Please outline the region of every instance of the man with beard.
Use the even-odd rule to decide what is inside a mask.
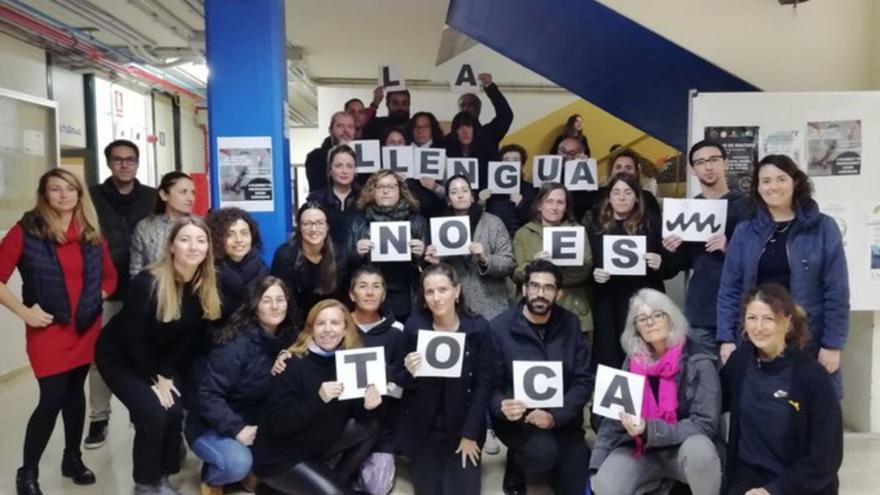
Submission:
[[[328,166],[327,159],[330,148],[338,144],[347,144],[355,138],[355,119],[351,114],[345,111],[339,111],[332,115],[329,128],[330,136],[323,142],[321,147],[316,148],[307,155],[305,165],[309,191],[312,192],[328,186]]]
[[[545,259],[537,259],[526,265],[522,302],[500,315],[490,323],[492,340],[496,353],[496,377],[490,408],[495,433],[509,449],[502,488],[506,495],[525,494],[526,479],[546,474],[556,495],[582,495],[587,483],[588,471],[585,467],[590,455],[584,439],[583,409],[592,394],[594,377],[591,372],[589,352],[577,316],[554,303],[561,293],[562,274],[559,268]],[[563,363],[563,407],[543,409],[527,409],[522,401],[513,399],[513,361],[555,361]]]
[[[392,127],[405,128],[409,122],[411,98],[409,90],[390,91],[386,96],[386,104],[388,115],[383,117],[373,117],[366,125],[363,130],[363,139],[380,139],[384,134],[386,130]],[[378,105],[381,100],[381,94],[374,93],[374,98],[370,108],[373,113],[378,109]]]
[[[693,270],[687,286],[687,293],[685,301],[685,314],[691,326],[690,335],[704,351],[714,354],[716,349],[716,303],[727,244],[738,223],[748,216],[748,203],[744,195],[736,191],[730,191],[727,184],[726,172],[728,163],[725,149],[719,143],[709,140],[703,140],[693,145],[689,153],[689,162],[695,175],[700,183],[701,193],[696,196],[697,199],[720,199],[728,201],[725,231],[714,235],[705,243],[690,242],[684,244],[679,236],[672,235],[663,239],[663,246],[670,252],[677,253],[674,259],[676,268],[683,270]]]
[[[618,174],[628,174],[640,182],[639,156],[629,149],[612,147],[611,152],[612,154],[608,179]],[[586,223],[590,218],[585,216],[598,207],[601,199],[606,196],[607,186],[603,186],[595,191],[576,191],[572,193],[574,205],[573,213],[576,219],[582,219],[582,223]],[[580,159],[587,158],[583,151],[583,143],[575,138],[565,138],[559,145],[557,154],[563,156],[565,160]],[[646,213],[652,215],[661,215],[661,208],[655,195],[647,189],[643,189],[642,194]]]

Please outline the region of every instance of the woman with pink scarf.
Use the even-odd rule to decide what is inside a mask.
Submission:
[[[720,460],[714,441],[718,432],[721,403],[721,390],[714,356],[700,352],[697,346],[688,340],[688,323],[681,311],[666,294],[651,289],[641,289],[632,297],[621,342],[627,356],[623,369],[646,377],[640,421],[622,412],[620,421],[605,419],[601,422],[590,462],[592,489],[598,495],[660,493],[677,481],[688,484],[693,495],[718,495],[722,480]]]

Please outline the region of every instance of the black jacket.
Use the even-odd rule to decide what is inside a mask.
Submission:
[[[209,354],[196,389],[195,409],[190,409],[187,416],[186,433],[190,442],[194,441],[208,430],[212,430],[222,436],[234,438],[245,426],[258,424],[269,390],[272,366],[279,351],[291,342],[290,335],[270,335],[255,323],[241,334],[217,347]]]
[[[136,225],[140,221],[153,213],[157,194],[156,189],[143,185],[136,180],[132,191],[126,195],[120,195],[111,178],[107,178],[103,183],[90,187],[90,194],[97,213],[102,233],[107,241],[110,252],[117,274],[117,289],[109,300],[123,300],[130,280],[129,272],[131,239]]]
[[[459,378],[413,377],[402,363],[405,355],[416,350],[418,330],[431,330],[433,326],[432,317],[422,311],[417,311],[407,320],[404,332],[404,348],[393,365],[393,376],[396,383],[405,389],[401,410],[397,438],[397,447],[405,454],[411,456],[418,453],[432,433],[444,433],[452,451],[457,447],[462,437],[482,443],[485,438],[486,414],[493,386],[492,368],[493,358],[488,322],[481,316],[460,315],[460,326],[458,331],[465,334],[465,353],[462,364],[462,373]],[[442,416],[443,432],[434,432],[438,414]]]
[[[790,347],[785,350],[787,357],[793,360],[792,383],[788,393],[791,406],[786,439],[792,454],[792,460],[783,473],[765,488],[775,495],[837,494],[839,485],[837,473],[842,463],[843,451],[843,432],[841,408],[828,373],[812,356]],[[746,379],[748,367],[756,362],[756,348],[746,340],[731,356],[721,371],[721,379],[723,394],[723,410],[731,412],[730,429],[728,437],[726,474],[728,479],[737,467],[740,432],[740,410],[749,404],[742,404],[740,399],[743,388],[751,386]]]
[[[591,218],[586,215],[594,215],[601,206],[604,198],[608,197],[607,186],[601,186],[597,191],[575,191],[571,193],[573,205],[572,213],[576,219],[582,219],[582,223],[586,223]],[[642,194],[646,215],[662,218],[662,210],[656,196],[649,190],[643,189]]]
[[[487,150],[493,156],[497,154],[499,145],[509,130],[513,120],[514,114],[508,102],[499,89],[494,83],[484,88],[484,92],[492,104],[495,111],[495,117],[489,122],[474,131],[480,133]],[[446,142],[451,141],[452,133],[446,136]]]
[[[330,238],[339,246],[347,246],[351,220],[353,216],[357,214],[356,203],[361,191],[361,186],[355,182],[352,185],[352,192],[342,201],[334,194],[332,188],[328,186],[318,190],[312,189],[306,200],[307,201],[314,201],[322,206],[328,218]]]
[[[319,265],[313,263],[304,257],[302,263],[297,267],[296,262],[300,249],[292,240],[279,246],[274,255],[270,271],[272,275],[282,279],[286,283],[292,294],[292,302],[296,307],[298,321],[304,320],[311,308],[321,300],[329,298],[335,298],[344,302],[348,300],[348,294],[351,259],[347,252],[337,244],[334,245],[336,261],[336,287],[334,291],[327,293],[318,292],[318,287],[321,281]]]
[[[513,399],[513,379],[512,364],[514,360],[539,361],[561,361],[563,370],[564,403],[562,408],[547,409],[553,416],[557,429],[581,429],[583,422],[583,408],[593,393],[594,377],[590,369],[590,354],[578,318],[572,313],[557,305],[552,306],[550,319],[546,326],[546,338],[542,341],[530,327],[523,313],[524,304],[520,303],[499,316],[492,321],[490,334],[494,350],[494,385],[490,408],[496,422],[508,422],[501,410],[501,400]]]
[[[389,382],[394,382],[393,375],[393,364],[403,357],[398,354],[403,351],[404,333],[403,334],[404,325],[396,320],[393,314],[385,312],[383,321],[365,333],[358,325],[359,333],[363,347],[383,347],[386,360],[386,376]],[[385,395],[381,404],[373,414],[379,420],[380,429],[376,442],[373,447],[374,452],[394,453],[395,436],[398,424],[400,400],[389,395]]]
[[[329,138],[323,142],[321,147],[315,149],[308,153],[305,164],[306,174],[309,190],[313,192],[328,187],[329,183],[327,158],[330,148],[332,147]]]
[[[249,293],[269,272],[268,268],[263,261],[261,252],[257,249],[252,249],[239,263],[225,257],[216,264],[218,287],[222,305],[222,315],[219,323],[224,322],[243,304],[247,301]]]

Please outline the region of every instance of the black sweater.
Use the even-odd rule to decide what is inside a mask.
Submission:
[[[303,461],[320,461],[333,442],[341,433],[349,418],[363,410],[363,400],[332,400],[327,404],[318,396],[322,382],[336,381],[335,357],[318,355],[309,351],[305,356],[288,359],[285,371],[272,379],[269,397],[265,404],[253,449],[255,474],[261,478],[271,477],[284,471]]]
[[[402,323],[396,321],[390,312],[386,312],[383,321],[366,332],[358,325],[359,332],[363,347],[383,347],[386,360],[386,374],[389,382],[393,382],[392,373],[392,364],[403,357],[398,355],[402,352],[404,336],[403,331],[404,327]],[[378,438],[373,447],[374,452],[394,453],[394,445],[396,429],[398,424],[400,400],[387,395],[383,399],[382,404],[373,412],[380,424],[380,430]]]
[[[143,270],[132,281],[123,308],[103,329],[97,343],[96,352],[108,368],[118,367],[132,369],[150,385],[157,374],[170,378],[176,376],[191,362],[194,344],[202,340],[208,322],[204,319],[199,297],[190,284],[186,284],[183,290],[180,319],[165,323],[156,320],[157,301],[154,286],[154,276],[147,270]]]
[[[320,265],[313,263],[304,256],[298,267],[296,263],[301,248],[290,241],[279,246],[275,253],[270,272],[285,282],[292,293],[292,301],[296,306],[298,320],[303,320],[314,305],[323,299],[334,298],[344,302],[348,299],[348,289],[350,272],[351,258],[338,244],[334,245],[336,261],[336,288],[331,292],[327,293],[319,292],[319,286],[322,280],[320,272]]]
[[[843,454],[843,431],[840,405],[828,373],[812,356],[789,347],[786,351],[787,359],[791,359],[791,386],[786,392],[791,406],[784,439],[790,458],[782,473],[764,487],[774,495],[836,494],[838,489],[837,472],[841,465]],[[738,450],[740,445],[742,408],[751,406],[742,402],[744,388],[757,388],[758,384],[748,382],[753,379],[761,379],[762,373],[747,373],[747,367],[755,366],[756,348],[750,343],[745,341],[731,356],[721,371],[724,410],[731,412],[730,430],[727,446],[727,462],[726,475],[728,479],[735,471],[740,460]]]

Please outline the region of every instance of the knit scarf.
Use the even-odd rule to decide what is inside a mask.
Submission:
[[[642,420],[661,420],[669,424],[677,423],[678,393],[675,378],[681,370],[679,362],[683,351],[683,344],[669,348],[657,362],[651,364],[635,355],[630,363],[630,372],[646,377],[642,405]],[[635,438],[636,446],[633,453],[634,457],[640,457],[645,451],[644,441],[641,435]],[[649,382],[650,376],[659,378],[658,397],[655,397]]]
[[[376,204],[372,204],[366,207],[365,214],[368,219],[372,221],[405,221],[410,219],[410,211],[409,206],[406,202],[401,200],[394,205],[389,207],[383,207]]]

